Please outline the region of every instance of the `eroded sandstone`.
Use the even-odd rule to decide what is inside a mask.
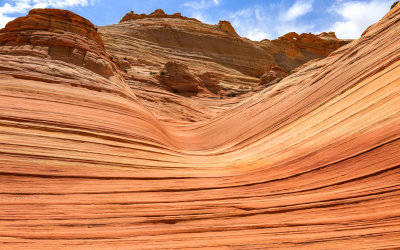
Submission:
[[[289,34],[279,39],[271,41],[267,40],[256,42],[240,37],[228,21],[221,21],[216,25],[208,25],[192,19],[182,18],[178,15],[169,15],[160,9],[148,15],[144,14],[138,15],[131,11],[122,19],[120,24],[98,28],[102,37],[106,42],[107,51],[119,58],[128,57],[134,58],[129,61],[131,68],[128,73],[135,78],[147,78],[151,74],[154,80],[150,80],[156,86],[163,86],[162,82],[157,84],[158,74],[167,62],[172,60],[188,66],[194,75],[198,75],[205,71],[214,75],[219,86],[209,93],[219,93],[225,96],[229,94],[237,95],[246,93],[258,85],[261,77],[275,66],[281,67],[284,71],[289,72],[310,60],[326,57],[330,53],[347,43],[335,37],[335,33],[323,33],[319,35],[305,34],[300,35],[294,34]],[[179,92],[185,92],[185,89],[177,90]],[[203,90],[196,93],[204,93]]]
[[[71,42],[59,41],[58,37],[80,39],[84,36],[64,31],[35,30],[31,25],[27,30],[1,31],[0,63],[0,245],[6,249],[123,249],[127,248],[156,249],[226,248],[251,249],[328,249],[389,249],[400,245],[399,231],[400,219],[400,191],[398,186],[400,154],[400,94],[400,6],[396,5],[381,21],[367,29],[361,38],[333,52],[327,57],[299,68],[278,83],[257,92],[230,98],[201,95],[183,97],[158,86],[158,76],[148,74],[163,68],[167,62],[167,53],[187,66],[182,68],[186,75],[206,81],[233,89],[228,80],[247,76],[241,73],[227,79],[235,71],[200,53],[196,54],[185,47],[161,46],[164,41],[152,42],[143,38],[120,39],[136,29],[127,23],[100,29],[108,53],[93,38],[94,54],[102,58],[102,52],[123,58],[128,49],[138,48],[125,59],[132,66],[122,78],[105,77],[77,62],[49,55],[48,37],[54,38],[63,47]],[[30,44],[30,39],[44,31],[43,46]],[[68,20],[69,12],[64,13],[56,19]],[[8,40],[4,35],[23,38],[18,41]],[[30,16],[34,24],[43,14]],[[147,50],[146,56],[138,57],[140,49]],[[141,23],[137,28],[151,34]],[[134,21],[149,25],[149,19]],[[40,10],[51,15],[54,10]],[[155,25],[167,24],[159,20]],[[195,69],[211,69],[200,72]]]
[[[281,80],[287,76],[288,76],[288,73],[283,69],[278,66],[273,66],[270,71],[266,72],[260,79],[260,80],[259,84],[267,87],[270,86],[271,82],[272,82],[277,79]]]
[[[149,18],[177,18],[190,20],[197,21],[199,21],[193,18],[188,18],[181,15],[181,13],[175,13],[171,15],[167,14],[161,9],[158,9],[148,15],[143,13],[141,14],[137,14],[132,11],[126,14],[120,21],[120,23],[132,20],[144,19]]]
[[[2,53],[9,53],[20,54],[29,53],[32,49],[40,54],[44,57],[48,56],[78,65],[81,65],[97,73],[106,77],[111,77],[114,73],[114,66],[104,49],[103,41],[95,29],[94,25],[87,20],[71,12],[64,10],[57,10],[35,9],[30,11],[27,16],[18,18],[7,24],[5,28],[0,31],[0,46],[2,46]]]

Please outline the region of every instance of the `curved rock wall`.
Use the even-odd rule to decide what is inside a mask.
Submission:
[[[38,54],[20,55],[1,53],[0,58],[0,226],[2,247],[17,249],[38,248],[86,248],[97,249],[138,247],[143,248],[281,248],[285,249],[368,248],[380,249],[400,246],[399,230],[400,216],[399,202],[400,124],[400,7],[395,7],[380,22],[369,28],[362,38],[287,77],[279,83],[256,94],[224,100],[205,98],[179,99],[182,103],[197,109],[207,102],[210,111],[218,110],[214,116],[199,122],[189,123],[177,118],[162,122],[136,99],[132,89],[97,75],[84,67],[49,58],[44,63]],[[157,92],[143,82],[141,90],[151,92],[155,96],[178,100],[173,94],[161,90]],[[176,113],[167,102],[158,108]],[[23,74],[31,73],[29,79],[20,79]],[[85,82],[98,88],[87,88]]]

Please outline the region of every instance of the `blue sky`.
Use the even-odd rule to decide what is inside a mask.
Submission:
[[[16,17],[24,15],[32,8],[42,8],[46,7],[68,9],[87,18],[96,25],[116,24],[128,11],[132,10],[136,13],[150,13],[159,7],[169,14],[180,12],[187,17],[193,17],[207,23],[214,24],[221,20],[229,20],[241,36],[247,37],[253,40],[272,39],[292,31],[299,33],[307,32],[318,33],[325,31],[336,31],[338,38],[358,38],[367,27],[376,22],[388,12],[394,0],[0,0],[0,27],[2,27],[9,21]]]

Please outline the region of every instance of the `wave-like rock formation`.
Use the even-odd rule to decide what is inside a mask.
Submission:
[[[400,8],[397,4],[380,22],[368,28],[361,38],[298,70],[281,81],[257,93],[222,99],[198,96],[187,98],[153,86],[144,76],[127,74],[107,53],[102,46],[102,39],[111,54],[140,42],[131,25],[135,25],[139,35],[145,24],[124,23],[99,28],[103,37],[99,36],[90,22],[68,11],[50,10],[32,10],[29,15],[11,22],[0,33],[0,241],[2,249],[38,249],[51,248],[97,249],[216,248],[253,249],[277,248],[290,249],[374,249],[395,248],[400,245],[400,191],[399,186],[400,168]],[[155,21],[152,37],[148,39],[149,61],[153,58],[158,66],[156,52],[165,53],[154,41],[161,24]],[[188,58],[199,63],[217,65],[201,54]],[[86,55],[79,61],[73,51]],[[195,45],[201,47],[205,40],[200,37]],[[189,44],[181,37],[173,41]],[[178,35],[173,28],[165,27],[172,34]],[[113,39],[120,39],[121,48],[117,46]],[[135,50],[128,62],[140,53]],[[248,44],[249,57],[253,53]],[[237,44],[247,44],[239,39]]]
[[[149,75],[153,74],[154,78],[151,82],[157,87],[158,82],[156,77],[169,61],[178,61],[188,66],[189,70],[194,72],[209,73],[217,76],[221,90],[220,95],[226,96],[232,93],[239,94],[245,93],[258,86],[259,78],[276,66],[280,67],[289,72],[308,61],[318,58],[323,58],[349,41],[337,39],[334,33],[323,33],[319,35],[291,33],[273,41],[265,40],[261,42],[255,42],[239,36],[229,21],[221,21],[216,25],[205,24],[197,20],[183,17],[178,14],[169,15],[160,9],[148,15],[130,12],[123,18],[119,24],[99,27],[99,32],[104,40],[107,51],[117,58],[124,58],[132,67],[125,72],[135,78],[144,78],[149,79]]]

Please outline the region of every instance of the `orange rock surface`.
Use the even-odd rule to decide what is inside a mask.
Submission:
[[[196,58],[182,34],[195,37],[195,31],[183,26],[181,33],[170,27],[163,28],[181,39],[164,40],[148,30],[139,40],[140,33],[151,19],[141,19],[99,28],[100,36],[88,21],[68,11],[52,10],[32,10],[29,15],[11,22],[0,33],[0,249],[191,249],[197,248],[260,249],[373,249],[396,248],[400,245],[400,190],[398,185],[400,178],[400,6],[396,5],[380,22],[368,28],[361,38],[335,51],[325,58],[301,68],[278,83],[258,92],[250,92],[234,98],[221,98],[211,95],[184,97],[157,86],[157,77],[142,73],[154,62],[154,70],[165,67],[167,50],[171,59],[183,58],[192,74],[219,81],[235,79],[239,82],[244,73],[229,77],[246,53],[229,57],[221,44],[207,58],[203,53],[210,50],[201,31],[208,32],[210,41],[218,41],[207,26],[197,22],[199,52]],[[123,58],[136,44],[141,44],[126,60],[133,66],[125,72],[108,54]],[[251,53],[265,49],[238,37],[236,46],[244,46]],[[244,64],[270,59],[265,65],[276,66],[274,56],[245,59]],[[71,54],[76,49],[91,56],[89,60]],[[243,67],[240,72],[251,72],[260,66]],[[154,21],[154,30],[160,30],[165,23]],[[214,29],[222,41],[232,41]],[[147,47],[146,59],[137,55]],[[234,63],[218,67],[228,58]]]
[[[221,30],[227,33],[231,34],[235,36],[239,36],[238,35],[233,27],[229,21],[219,21],[218,26]]]
[[[121,22],[125,22],[125,21],[141,19],[150,18],[177,18],[188,19],[196,21],[199,21],[193,18],[188,18],[181,15],[181,13],[177,13],[170,15],[166,14],[162,9],[158,9],[148,15],[143,13],[141,14],[137,14],[132,11],[126,14],[120,21]]]
[[[260,82],[258,82],[262,85],[269,85],[273,80],[277,79],[281,80],[287,76],[288,76],[288,73],[283,69],[277,66],[273,66],[270,71],[266,73],[260,78]]]
[[[277,65],[287,72],[289,72],[310,60],[324,57],[346,43],[336,38],[335,33],[323,33],[318,36],[310,34],[295,35],[302,38],[299,42],[289,39],[265,40],[261,42],[256,42],[239,36],[229,21],[221,21],[215,25],[204,24],[197,20],[183,17],[179,15],[169,15],[160,9],[148,15],[130,12],[123,18],[119,24],[99,27],[99,32],[104,40],[107,51],[117,58],[127,58],[132,67],[126,72],[134,78],[146,78],[155,86],[164,84],[158,82],[158,74],[169,60],[184,63],[192,73],[204,73],[216,75],[221,90],[219,95],[238,94],[243,94],[258,86],[259,78]],[[197,93],[204,94],[203,90]]]
[[[344,40],[338,40],[334,32],[327,33],[325,32],[318,35],[314,35],[310,33],[308,34],[304,33],[300,35],[294,32],[292,32],[278,38],[279,40],[284,41],[290,44],[293,44],[295,48],[301,49],[321,55],[327,56],[331,53],[336,50],[343,45],[348,42]]]

